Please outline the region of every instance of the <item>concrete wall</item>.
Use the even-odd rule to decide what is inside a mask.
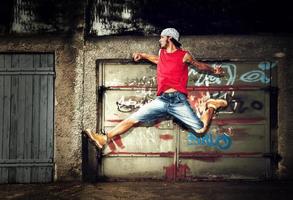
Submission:
[[[55,92],[55,151],[54,160],[56,164],[56,180],[76,180],[81,179],[81,134],[82,129],[87,128],[96,129],[97,123],[97,108],[96,104],[97,94],[96,60],[101,59],[131,59],[132,52],[138,51],[156,54],[158,51],[158,37],[137,37],[131,36],[109,37],[90,38],[84,41],[81,35],[77,34],[72,37],[56,37],[52,36],[32,37],[4,37],[0,38],[0,52],[54,52],[56,69]],[[200,59],[226,60],[265,59],[278,60],[278,79],[279,95],[278,114],[278,129],[273,137],[277,140],[273,145],[274,150],[278,152],[283,157],[278,167],[277,173],[278,177],[286,179],[293,178],[293,157],[291,153],[293,150],[293,126],[291,122],[293,118],[293,108],[290,106],[293,98],[290,92],[293,86],[290,82],[290,78],[293,73],[292,63],[293,51],[293,42],[291,37],[252,36],[183,36],[182,41],[183,47],[191,52],[194,57]]]

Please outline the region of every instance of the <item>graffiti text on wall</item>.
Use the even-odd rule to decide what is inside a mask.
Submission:
[[[128,86],[132,86],[145,87],[152,87],[156,86],[157,82],[156,84],[156,77],[152,76],[147,76],[149,77],[143,76],[142,78],[128,79],[127,80],[125,84]]]
[[[189,69],[189,78],[193,81],[195,86],[200,86],[221,85],[232,85],[235,83],[237,75],[237,67],[235,64],[229,63],[219,64],[212,64],[210,65],[214,67],[217,66],[221,66],[224,70],[226,73],[224,77],[216,77],[212,75],[204,74],[201,73],[192,68]],[[258,68],[247,72],[243,74],[239,75],[239,80],[243,82],[249,83],[254,82],[260,82],[265,84],[270,83],[271,79],[271,77],[267,77],[266,73],[265,72],[270,70],[276,66],[276,62],[263,61],[258,64]]]
[[[264,61],[257,64],[257,68],[249,71],[242,74],[237,74],[237,65],[230,63],[225,63],[220,65],[227,74],[223,77],[216,77],[212,75],[202,74],[194,69],[189,69],[189,83],[190,81],[196,86],[201,86],[222,85],[231,86],[235,84],[236,79],[242,82],[246,83],[259,82],[263,84],[267,84],[271,82],[270,71],[273,68],[277,66],[275,62]],[[237,112],[242,113],[249,109],[260,110],[263,108],[263,103],[257,100],[250,102],[250,105],[245,105],[248,103],[239,97],[235,95],[235,91],[211,91],[202,91],[202,94],[197,93],[197,96],[191,95],[189,97],[189,101],[198,114],[202,114],[205,109],[205,103],[208,99],[213,98],[223,98],[228,100],[229,104],[228,110],[221,112],[233,113]],[[128,86],[138,86],[143,88],[137,91],[138,95],[134,96],[123,96],[116,102],[118,111],[123,112],[132,112],[136,110],[145,104],[151,101],[155,98],[155,94],[148,90],[149,87],[154,87],[156,84],[156,78],[152,76],[147,77],[143,76],[144,77],[128,80],[124,83]],[[218,64],[212,64],[213,67],[218,66]]]
[[[155,98],[155,94],[154,94],[150,91],[141,91],[138,96],[130,96],[126,97],[122,96],[116,103],[118,111],[123,112],[132,112],[136,110],[145,104],[150,102]]]
[[[188,145],[198,145],[211,147],[215,148],[219,150],[226,150],[230,148],[232,144],[232,141],[231,136],[229,133],[213,134],[212,132],[208,132],[204,137],[198,137],[195,135],[189,132],[187,138]]]

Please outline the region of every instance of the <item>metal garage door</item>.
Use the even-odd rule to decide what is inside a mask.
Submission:
[[[132,129],[127,133],[118,137],[103,150],[101,174],[107,178],[118,179],[125,178],[129,179],[138,178],[147,178],[177,180],[220,179],[257,179],[270,178],[272,164],[270,155],[271,151],[270,141],[271,137],[270,122],[270,92],[276,69],[276,63],[264,61],[244,61],[242,62],[232,62],[220,63],[227,73],[223,78],[199,73],[193,69],[189,69],[189,101],[198,115],[202,114],[206,100],[210,98],[226,98],[229,102],[229,106],[215,117],[208,132],[205,137],[198,138],[184,130],[170,119],[147,126],[141,126]],[[156,91],[156,67],[148,64],[118,63],[99,63],[99,102],[101,113],[98,129],[110,129],[141,106],[155,98]]]
[[[53,179],[53,156],[54,98],[54,58],[53,54],[1,54],[0,55],[0,183],[20,183],[43,182],[51,182]]]

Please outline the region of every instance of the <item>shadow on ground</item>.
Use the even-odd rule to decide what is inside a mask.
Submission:
[[[23,199],[34,200],[38,199],[42,200],[53,199],[51,200],[65,199],[76,200],[74,199],[88,200],[92,199],[103,200],[133,199],[137,200],[144,199],[182,199],[211,200],[219,199],[228,200],[254,200],[287,199],[285,200],[293,199],[293,182],[175,182],[151,182],[105,182],[90,184],[91,183],[75,182],[67,182],[47,184],[12,184],[0,185],[0,199]]]

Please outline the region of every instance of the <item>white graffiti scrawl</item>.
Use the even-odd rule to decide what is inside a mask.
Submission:
[[[260,81],[262,83],[266,83],[264,84],[270,83],[271,79],[271,77],[267,77],[265,73],[266,70],[269,70],[275,67],[276,65],[276,63],[274,62],[266,62],[268,61],[259,63],[258,67],[259,69],[250,71],[246,73],[243,74],[240,78],[241,81],[246,82],[256,82]],[[260,68],[262,70],[259,70]]]
[[[227,63],[223,64],[212,64],[212,67],[220,66],[221,67],[226,71],[226,75],[223,77],[217,77],[213,75],[205,74],[201,74],[203,73],[199,72],[192,68],[189,69],[189,78],[193,79],[194,81],[194,86],[209,86],[213,84],[220,85],[233,85],[235,81],[237,72],[237,68],[235,64]]]

